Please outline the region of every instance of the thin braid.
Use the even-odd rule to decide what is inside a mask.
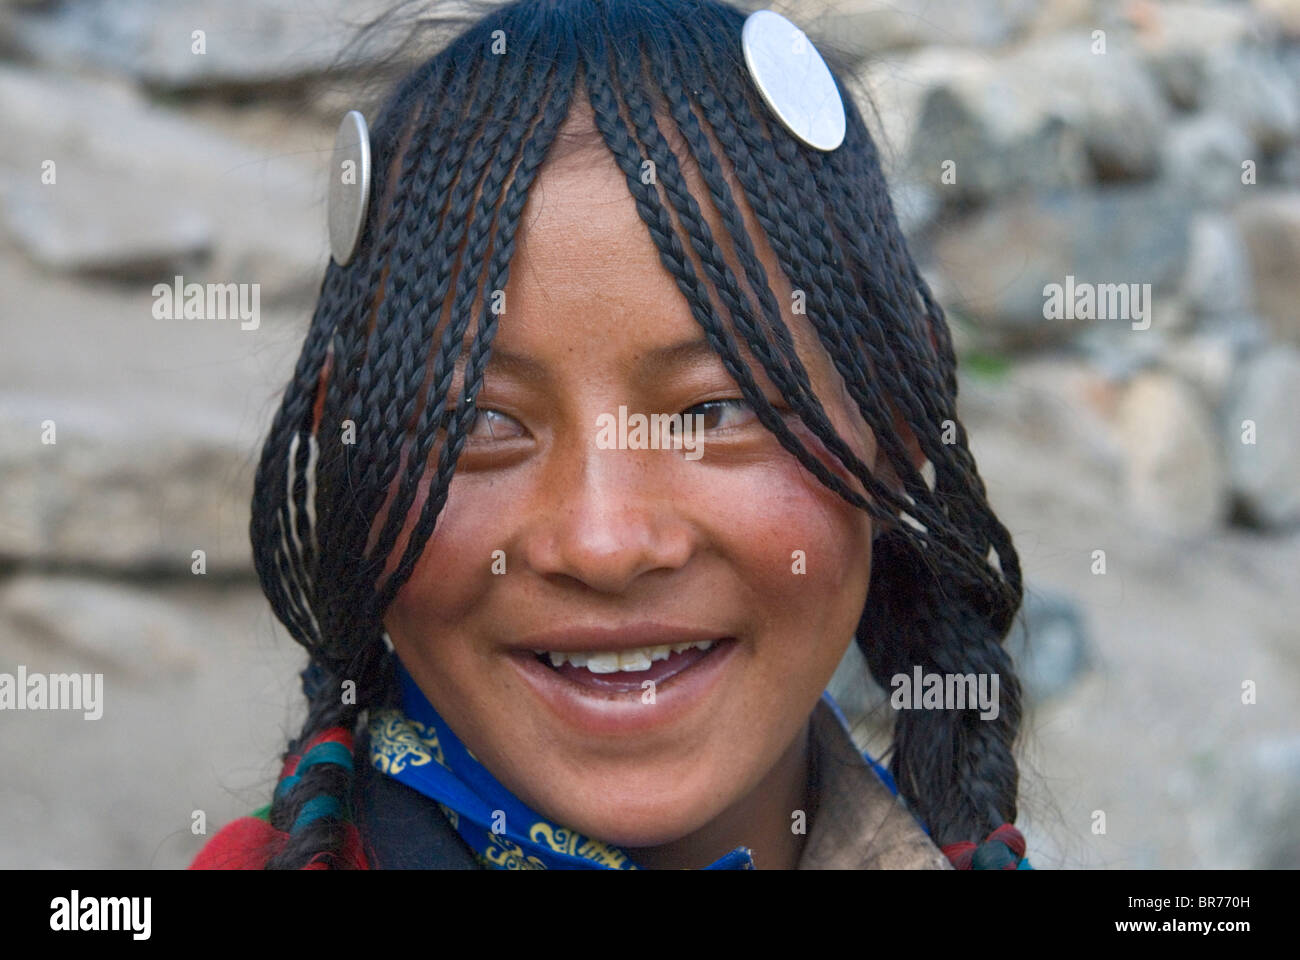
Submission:
[[[947,451],[937,451],[931,431],[915,430],[924,453],[936,468],[936,491],[950,487],[949,478],[964,478],[975,471],[955,409],[955,363],[945,321],[927,314],[928,330],[906,320],[919,315],[921,310],[904,310],[897,320],[882,328],[890,349],[910,360],[908,367],[919,386],[903,398],[930,410],[910,414],[928,417],[931,426],[951,422],[961,433]],[[846,183],[852,202],[846,205],[827,197],[824,211],[843,238],[856,274],[865,278],[867,296],[874,298],[890,277],[904,276],[913,285],[920,273],[901,245],[901,231],[887,196],[882,203],[876,195],[886,192],[878,166],[855,158],[851,172],[834,166],[838,159],[825,161],[835,173],[835,182]],[[922,332],[935,334],[934,350],[929,352],[918,349],[918,343],[928,343]],[[850,125],[855,138],[869,146],[871,139],[858,129],[860,121]],[[850,221],[844,207],[866,214]],[[873,183],[873,189],[864,192],[859,189],[859,182]],[[875,257],[869,256],[867,250],[880,251]],[[882,273],[886,280],[875,279]]]
[[[809,315],[850,392],[868,422],[885,427],[875,432],[901,479],[915,474],[915,483],[907,488],[912,499],[905,501],[879,483],[872,486],[873,496],[894,509],[915,514],[934,540],[932,550],[959,563],[970,563],[969,554],[942,536],[948,524],[927,498],[928,492],[898,439],[893,433],[878,392],[889,388],[875,385],[882,379],[900,389],[896,377],[883,375],[889,363],[874,363],[875,376],[863,370],[856,361],[857,352],[841,334],[855,316],[869,315],[860,301],[857,310],[847,310],[833,283],[840,271],[830,268],[815,269],[801,253],[802,233],[799,238],[792,236],[789,224],[799,220],[784,204],[780,213],[770,208],[773,196],[781,187],[780,183],[769,186],[756,178],[755,167],[748,149],[706,83],[701,86],[700,100],[721,143],[730,150],[729,157],[745,188],[757,217],[763,225],[787,275],[830,278],[830,293],[824,296],[819,282],[808,283],[811,308]],[[752,148],[771,154],[771,148],[761,137],[753,136]],[[731,98],[732,109],[743,108],[743,101]],[[767,165],[781,173],[784,165],[772,162]],[[827,314],[839,318],[837,322],[826,323]]]
[[[528,191],[568,111],[573,85],[575,62],[561,51],[554,62],[544,110],[532,134],[522,145],[519,161],[500,209],[495,248],[487,269],[489,289],[504,289],[508,281],[509,263],[513,254],[518,223],[527,199]],[[446,440],[439,454],[436,476],[401,560],[379,593],[379,603],[386,606],[409,576],[445,502],[451,473],[464,441],[465,429],[473,412],[473,402],[480,388],[497,322],[484,296],[478,328],[466,368],[464,394],[467,401],[448,426]],[[441,413],[441,402],[448,390],[443,387],[439,405],[427,411],[417,435],[416,453],[421,464],[427,459],[431,432],[428,428]]]
[[[370,532],[370,522],[397,471],[401,454],[400,437],[384,427],[386,423],[403,424],[397,393],[399,383],[409,387],[416,374],[414,350],[402,348],[400,337],[410,329],[406,317],[427,315],[433,307],[427,298],[416,298],[417,281],[423,276],[416,268],[416,258],[426,256],[429,249],[440,250],[433,273],[440,282],[450,275],[464,225],[460,165],[472,138],[461,115],[468,101],[471,116],[486,103],[493,89],[491,79],[498,65],[493,61],[471,63],[468,78],[458,75],[452,86],[453,107],[438,109],[424,134],[432,143],[435,131],[447,139],[445,150],[421,149],[413,176],[418,185],[400,191],[411,199],[410,215],[402,218],[385,273],[385,291],[353,389],[349,393],[347,417],[356,424],[356,444],[346,457],[361,467],[349,488],[345,523],[339,535],[348,544],[364,544]],[[364,593],[339,598],[346,617],[365,620],[363,609],[370,592],[365,586],[376,572],[367,567],[361,577],[349,577]],[[349,566],[365,562],[356,548],[345,557],[336,553],[334,560]],[[438,209],[447,206],[445,220],[427,208]],[[457,95],[468,86],[469,96],[462,100]],[[458,186],[449,194],[446,189],[455,180]],[[407,402],[414,404],[413,389]],[[401,367],[401,381],[394,368]]]
[[[622,98],[626,103],[640,142],[648,146],[664,187],[708,276],[732,318],[737,329],[775,385],[791,401],[791,405],[824,444],[875,496],[890,496],[886,487],[879,483],[833,428],[813,390],[788,334],[771,345],[753,322],[748,304],[739,292],[737,281],[698,206],[687,187],[675,155],[669,149],[655,121],[649,103],[637,93],[634,78],[626,57],[616,59]],[[767,294],[770,327],[784,332],[771,291],[752,251],[736,205],[717,171],[710,168],[711,151],[695,154],[725,225],[739,238],[737,254],[751,283],[759,283]],[[665,98],[676,101],[666,89]]]
[[[958,434],[946,451],[938,450],[929,431],[917,431],[918,439],[936,471],[935,494],[964,488],[973,482],[976,496],[969,499],[980,504],[986,495],[966,441],[965,431],[956,414],[956,387],[955,360],[947,325],[901,241],[901,233],[878,164],[874,162],[875,149],[857,117],[850,128],[855,141],[862,141],[862,150],[823,160],[836,175],[836,182],[845,182],[852,198],[851,209],[867,211],[864,232],[854,229],[856,222],[846,222],[842,204],[828,200],[825,211],[844,236],[857,273],[869,277],[878,269],[866,249],[880,249],[889,265],[887,276],[905,276],[912,284],[922,309],[904,314],[911,317],[923,311],[928,325],[924,332],[914,324],[909,328],[919,335],[906,337],[904,327],[886,326],[886,334],[891,337],[891,348],[912,358],[911,368],[920,385],[917,392],[935,408],[929,414],[931,424],[950,423]],[[921,352],[916,346],[932,338],[932,353]],[[857,242],[860,231],[868,237],[866,244]],[[945,499],[960,510],[962,500]],[[858,184],[869,183],[873,188],[864,192]]]
[[[737,244],[737,255],[744,265],[751,284],[758,288],[780,351],[792,359],[793,375],[798,379],[801,389],[811,394],[811,386],[795,351],[789,332],[779,318],[775,299],[767,285],[762,265],[758,261],[738,210],[717,164],[717,159],[673,70],[667,61],[659,61],[659,76],[675,120],[686,139],[722,216]],[[810,409],[804,408],[801,413],[818,438],[844,462],[863,483],[873,500],[894,510],[906,509],[906,504],[855,457],[845,458],[838,451],[844,445],[827,419],[819,402]],[[870,422],[886,422],[883,401],[870,391],[864,393],[861,384],[874,382],[856,364],[855,353],[840,334],[839,327],[833,327],[828,335],[835,345],[830,351],[851,393],[859,402]],[[765,186],[754,174],[752,158],[743,144],[734,143],[742,152],[735,167],[748,197],[761,198],[757,203],[751,198],[751,208],[760,211],[755,216],[771,231],[789,231],[773,220],[766,206],[767,195]],[[726,122],[715,132],[722,141],[730,140],[730,122],[723,113]],[[890,432],[883,432],[880,438],[881,446],[899,443]],[[882,508],[872,513],[878,521],[887,517]]]
[[[326,428],[321,444],[322,481],[318,490],[323,522],[333,535],[329,546],[322,550],[321,581],[332,584],[355,582],[345,572],[360,556],[355,546],[357,510],[346,507],[357,485],[351,469],[354,451],[342,439],[342,426],[349,421],[356,432],[357,416],[349,401],[356,396],[358,380],[367,357],[366,343],[376,325],[393,253],[404,225],[424,196],[398,187],[409,183],[429,157],[431,139],[443,129],[456,127],[459,115],[449,112],[445,104],[461,105],[468,77],[443,57],[417,75],[427,86],[408,83],[390,100],[372,139],[376,143],[375,186],[377,215],[370,218],[356,262],[347,269],[354,293],[351,309],[341,315],[334,341],[336,375],[326,395],[321,421]],[[343,590],[327,597],[321,605],[328,609],[327,621],[356,606],[353,595]]]
[[[886,322],[865,324],[864,346],[875,356],[914,358],[904,374],[892,363],[874,365],[883,390],[900,405],[926,457],[935,465],[937,475],[978,478],[972,469],[951,468],[954,446],[940,443],[937,434],[945,419],[958,424],[955,413],[937,416],[930,401],[944,394],[937,383],[929,380],[930,363],[920,359],[906,337],[908,309],[893,306],[911,299],[910,294],[898,291],[896,282],[887,274],[873,291],[869,283],[866,302],[850,287],[845,287],[857,303],[848,320],[881,316]],[[966,544],[962,531],[971,529],[966,517],[952,515],[964,510],[965,498],[948,496],[947,489],[963,489],[959,486],[937,485],[933,494],[907,456],[895,445],[890,457],[914,505],[909,511],[918,517],[926,531],[925,540],[950,556],[988,589],[1006,597],[1005,583],[990,570],[985,562],[987,543]],[[788,137],[782,136],[777,142],[784,161],[775,167],[782,178],[788,172],[797,211],[816,209],[820,202],[826,210],[826,221],[834,222],[844,209],[861,210],[839,198],[818,196],[823,192],[813,183],[806,160],[807,151],[797,151]],[[880,268],[862,257],[861,271],[834,271],[830,276],[843,285],[845,276],[871,278]],[[865,228],[842,230],[841,235],[850,240]],[[898,230],[890,210],[887,227]],[[918,390],[914,383],[919,380],[927,387]],[[831,353],[838,361],[841,355],[832,348]],[[854,130],[861,122],[849,125]],[[1018,594],[1012,604],[1018,606]]]
[[[698,96],[710,124],[721,143],[784,270],[792,277],[838,276],[840,272],[838,250],[828,257],[829,263],[819,271],[802,253],[800,242],[807,229],[796,235],[790,228],[791,222],[807,223],[797,203],[792,216],[789,207],[779,212],[774,209],[773,192],[788,189],[779,183],[770,186],[762,170],[773,170],[777,178],[785,173],[773,154],[771,142],[763,136],[761,122],[748,113],[754,106],[737,87],[733,78],[725,74],[710,76],[711,84],[701,84]],[[888,423],[882,400],[874,386],[891,363],[873,350],[873,367],[864,371],[858,365],[859,346],[845,338],[845,331],[854,327],[843,320],[846,312],[834,288],[823,294],[823,284],[810,283],[814,305],[830,298],[832,313],[842,321],[826,325],[822,309],[809,312],[847,386],[870,423]],[[891,431],[883,431],[880,440],[901,476],[906,476],[911,463]],[[723,92],[730,110],[752,121],[734,125],[728,112],[714,95],[713,85]],[[752,159],[755,152],[765,155],[769,161],[760,167]],[[849,319],[869,314],[859,302],[857,311],[848,313]],[[687,67],[678,60],[678,69]]]
[[[874,678],[887,689],[893,676],[910,675],[917,666],[925,673],[999,676],[998,717],[991,720],[980,719],[977,708],[965,710],[903,710],[897,712],[890,769],[903,795],[940,845],[983,837],[1003,822],[1015,822],[1018,777],[1013,748],[1021,717],[1021,689],[1000,634],[988,622],[961,612],[950,600],[940,602],[940,584],[906,541],[891,532],[876,540],[870,589],[871,608],[859,626],[858,642]]]
[[[397,470],[398,448],[389,432],[378,428],[385,423],[406,424],[412,420],[422,342],[414,340],[413,331],[424,329],[424,323],[442,303],[442,293],[464,231],[466,198],[473,192],[473,176],[467,173],[484,153],[483,141],[474,139],[476,118],[495,95],[499,57],[485,57],[476,71],[466,119],[459,118],[460,105],[446,117],[457,132],[443,150],[424,150],[408,192],[424,204],[402,223],[390,262],[384,299],[371,335],[372,344],[360,373],[353,408],[366,417],[364,439],[357,444],[356,458],[362,465],[358,488],[370,496],[358,500],[358,518],[371,516]],[[418,270],[417,263],[434,240],[440,240],[443,251],[435,277],[434,302],[428,300],[431,273]],[[420,320],[416,325],[404,321],[413,315]],[[465,155],[473,146],[467,163]]]
[[[712,347],[719,355],[727,371],[735,380],[761,423],[774,434],[782,446],[824,484],[854,505],[869,512],[873,509],[870,502],[851,489],[814,457],[794,435],[755,383],[730,334],[714,315],[707,292],[691,265],[654,186],[641,184],[639,173],[640,152],[632,141],[615,103],[608,78],[603,37],[598,34],[585,54],[587,89],[597,127],[624,173],[640,214],[660,252],[660,259],[673,275]]]
[[[268,862],[266,869],[301,869],[309,863],[324,860],[326,866],[345,866],[339,855],[353,816],[352,806],[353,758],[351,749],[345,749],[293,777],[280,780],[268,816],[273,827],[289,835],[284,848]],[[392,685],[392,663],[387,649],[380,643],[363,646],[347,665],[331,665],[315,659],[304,672],[304,691],[308,700],[308,715],[299,738],[290,744],[283,757],[286,762],[316,736],[331,730],[351,731],[360,712],[385,698]],[[356,685],[355,704],[346,702],[341,694],[342,680],[353,680]]]
[[[747,178],[757,171],[764,188],[756,191],[756,215],[778,242],[773,244],[783,267],[794,275],[810,278],[810,316],[864,414],[885,423],[883,407],[875,395],[903,388],[895,359],[882,347],[877,330],[892,319],[886,310],[878,310],[858,296],[844,276],[842,252],[826,231],[817,229],[818,220],[811,215],[806,180],[795,180],[789,173],[803,161],[803,153],[795,149],[787,134],[774,133],[776,156],[772,156],[774,145],[751,132],[743,150],[764,149],[771,160],[765,165],[739,164]],[[913,468],[901,445],[886,431],[882,442],[900,476],[905,479]],[[711,113],[722,125],[720,140],[738,154],[744,141],[746,125],[740,124],[740,135],[736,137],[725,110]],[[733,113],[746,103],[732,81],[724,77],[717,82]],[[865,371],[858,363],[859,349],[871,363]],[[855,345],[845,338],[845,330],[855,331]],[[803,251],[810,238],[814,247],[808,255]],[[932,513],[922,520],[938,526]],[[923,501],[915,509],[923,512],[928,505]],[[884,323],[872,322],[879,316]]]
[[[915,350],[915,341],[926,337],[906,338],[894,325],[886,325],[886,331],[893,334],[891,348],[912,353],[909,375],[921,380],[921,405],[932,409],[928,415],[931,425],[951,424],[956,435],[952,444],[936,443],[932,431],[917,430],[918,443],[936,470],[935,494],[961,515],[954,523],[979,530],[985,540],[974,547],[982,570],[988,570],[985,555],[990,544],[998,555],[1001,577],[988,573],[980,578],[986,595],[1000,598],[993,611],[997,633],[1005,634],[1020,604],[1022,584],[1019,562],[1008,531],[988,507],[986,490],[968,446],[966,432],[956,413],[955,357],[943,312],[933,300],[915,264],[901,243],[901,233],[878,164],[874,162],[875,150],[859,118],[849,127],[863,150],[846,152],[844,163],[854,163],[853,172],[863,171],[864,176],[846,175],[835,181],[846,183],[853,201],[849,204],[837,203],[828,196],[824,209],[846,239],[856,274],[869,274],[872,264],[857,240],[853,222],[847,222],[844,211],[870,209],[875,215],[862,218],[868,222],[881,221],[878,232],[891,240],[883,246],[892,253],[895,274],[907,277],[914,283],[934,338],[934,354],[928,356]],[[865,181],[878,185],[863,198],[859,184]],[[838,157],[827,161],[834,170]],[[937,367],[939,378],[931,373]]]
[[[501,93],[515,88],[534,60],[534,36],[528,36],[507,56],[511,65],[494,88],[483,87],[494,108],[484,120],[482,134],[473,145],[448,206],[448,218],[468,223],[462,260],[450,309],[450,318],[430,371],[411,366],[405,386],[414,419],[414,396],[428,374],[430,403],[428,399],[414,427],[414,438],[399,486],[371,555],[373,564],[380,569],[394,547],[425,470],[436,430],[428,429],[444,418],[455,362],[460,353],[482,277],[470,265],[484,263],[504,183],[517,157],[531,118],[544,86],[538,82],[526,87],[522,104]],[[413,354],[433,339],[435,317],[428,305],[422,307],[419,324],[410,324],[402,349]],[[440,315],[447,282],[440,276],[437,290],[421,294],[418,303],[435,304]],[[456,410],[453,432],[458,433],[474,418],[470,404]],[[377,615],[386,605],[382,590],[374,592],[369,616]],[[478,191],[477,206],[470,212],[476,187]],[[454,231],[459,245],[460,231]]]
[[[250,523],[250,539],[254,546],[254,564],[264,592],[296,641],[309,645],[317,639],[311,632],[308,611],[313,598],[296,595],[289,587],[288,576],[302,565],[282,553],[270,521],[286,524],[286,513],[282,499],[288,465],[282,452],[287,450],[294,434],[311,428],[308,422],[316,384],[328,352],[328,340],[324,332],[343,297],[344,278],[338,270],[328,271],[323,281],[319,305],[281,406],[273,422],[256,471]]]
[[[284,849],[268,863],[268,869],[295,869],[324,859],[328,865],[344,865],[339,859],[351,814],[352,759],[343,762],[318,762],[293,782],[290,789],[278,789],[271,808],[271,825],[290,834]],[[316,655],[309,670],[317,673],[317,683],[310,691],[305,682],[309,708],[302,732],[286,753],[286,759],[308,741],[334,728],[350,731],[361,711],[370,706],[388,678],[387,651],[372,628],[364,640],[351,624],[343,624],[337,614],[331,618],[331,634],[354,638],[334,646],[358,650],[350,660],[332,660],[324,650]],[[411,197],[425,197],[425,193],[397,190],[384,238],[368,264],[375,281],[391,276],[390,255],[403,250]],[[428,122],[416,127],[417,134],[403,157],[401,181],[416,173],[417,178],[429,178],[426,145],[437,124]],[[381,359],[394,353],[392,339],[382,335],[376,344],[375,331],[389,331],[400,326],[380,318],[394,310],[393,297],[385,297],[371,323],[370,346],[365,349],[365,357]],[[334,380],[334,396],[359,397],[363,387],[372,393],[381,393],[387,371],[370,374],[370,364],[363,361],[349,366],[357,372],[357,385],[349,392],[346,374]],[[345,349],[350,357],[363,347],[361,322],[350,325]],[[355,703],[343,704],[339,686],[344,678],[356,682]],[[439,115],[445,124],[455,127],[460,116],[445,110]],[[377,424],[369,424],[375,429],[361,431],[364,439],[385,433]],[[332,559],[341,559],[339,550],[326,554]],[[357,405],[354,401],[348,412],[356,415]]]

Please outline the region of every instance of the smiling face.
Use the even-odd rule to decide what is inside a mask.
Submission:
[[[598,143],[590,149],[556,149],[541,172],[523,215],[505,302],[478,404],[480,415],[457,467],[445,507],[411,577],[386,613],[384,624],[404,665],[469,750],[527,805],[582,834],[630,848],[654,848],[699,838],[698,855],[712,859],[741,841],[721,825],[753,822],[757,806],[775,796],[786,830],[801,796],[807,720],[852,637],[866,600],[872,529],[870,520],[807,473],[748,408],[660,259],[614,159]],[[834,425],[867,465],[876,462],[875,445],[803,317],[790,315],[791,289],[750,219],[751,232],[810,378]],[[630,413],[701,414],[702,456],[679,449],[608,449],[598,442],[598,422],[623,407]],[[632,670],[605,674],[542,663],[535,650],[563,653],[624,652]],[[698,641],[712,646],[669,655],[654,650],[648,667],[627,650]],[[565,130],[579,137],[591,124],[585,102],[577,100]],[[786,420],[811,451],[834,464],[792,413]],[[748,355],[758,384],[780,410],[787,405]],[[505,572],[494,572],[494,550],[503,552]]]

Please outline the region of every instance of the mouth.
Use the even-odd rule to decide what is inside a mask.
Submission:
[[[616,646],[629,635],[612,640],[607,633],[599,643],[567,636],[554,638],[543,650],[533,647],[511,650],[506,659],[540,704],[568,730],[585,735],[624,737],[675,728],[690,717],[702,717],[719,690],[734,679],[740,661],[733,655],[740,645],[736,637],[704,638],[611,650],[606,646]],[[587,650],[553,650],[553,646],[575,646],[581,643]]]
[[[571,651],[533,651],[534,658],[555,674],[590,691],[615,694],[633,692],[642,693],[648,682],[658,687],[696,666],[735,641],[731,637],[687,643],[665,644],[614,651],[575,652]]]

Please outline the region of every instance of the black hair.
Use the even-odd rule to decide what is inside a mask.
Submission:
[[[826,153],[804,146],[773,118],[749,82],[739,44],[745,12],[717,0],[520,0],[491,10],[398,84],[371,128],[374,177],[371,212],[356,255],[346,268],[330,262],[302,351],[263,449],[253,496],[251,536],[260,583],[280,619],[312,658],[303,678],[309,713],[286,758],[330,726],[350,728],[391,691],[391,657],[383,636],[382,614],[410,575],[439,514],[470,423],[498,321],[489,294],[506,286],[521,210],[576,94],[586,92],[598,136],[617,162],[665,268],[758,418],[816,479],[880,523],[866,604],[855,637],[877,682],[913,672],[998,674],[1002,699],[996,720],[980,720],[977,709],[899,711],[889,765],[902,796],[940,845],[973,840],[1016,818],[1018,775],[1013,749],[1021,714],[1019,685],[1002,642],[1022,599],[1021,571],[1009,535],[992,511],[956,411],[956,360],[944,317],[906,248],[871,137],[839,75],[848,126],[843,146]],[[811,386],[742,218],[742,203],[752,212],[787,279],[806,295],[806,315],[888,462],[891,483],[874,473],[835,431]],[[320,762],[275,798],[270,822],[292,835],[269,867],[339,862],[351,780],[345,766]],[[757,386],[742,345],[808,428],[860,486],[847,483],[806,448]],[[428,495],[406,544],[399,536],[426,471],[433,470]],[[324,795],[339,801],[338,815],[299,818],[306,803]],[[933,468],[929,479],[916,467],[895,421],[903,424]],[[717,213],[735,256],[728,256],[705,220],[702,203]],[[454,363],[467,348],[463,393],[450,397]],[[707,188],[706,198],[692,195],[683,169],[689,162]],[[742,185],[743,197],[733,195],[724,168]],[[356,684],[354,699],[339,694],[347,680]],[[647,159],[657,176],[642,182]]]

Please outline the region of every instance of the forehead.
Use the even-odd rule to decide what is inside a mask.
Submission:
[[[647,350],[702,333],[688,300],[663,258],[638,210],[627,177],[597,131],[588,101],[579,89],[567,117],[531,189],[520,222],[507,290],[507,311],[497,333],[498,343],[518,345],[531,352],[545,351],[560,329],[578,336]],[[747,202],[743,189],[715,141],[710,142],[747,229],[750,243],[802,361],[811,369],[826,367],[818,339],[804,317],[793,314],[792,289]],[[759,312],[732,239],[693,158],[674,122],[662,115],[655,119],[678,163],[688,189],[752,311]],[[701,278],[716,315],[728,329],[732,323],[662,186],[663,171],[655,171],[660,198],[696,277]],[[760,371],[739,335],[738,344],[754,372]]]

